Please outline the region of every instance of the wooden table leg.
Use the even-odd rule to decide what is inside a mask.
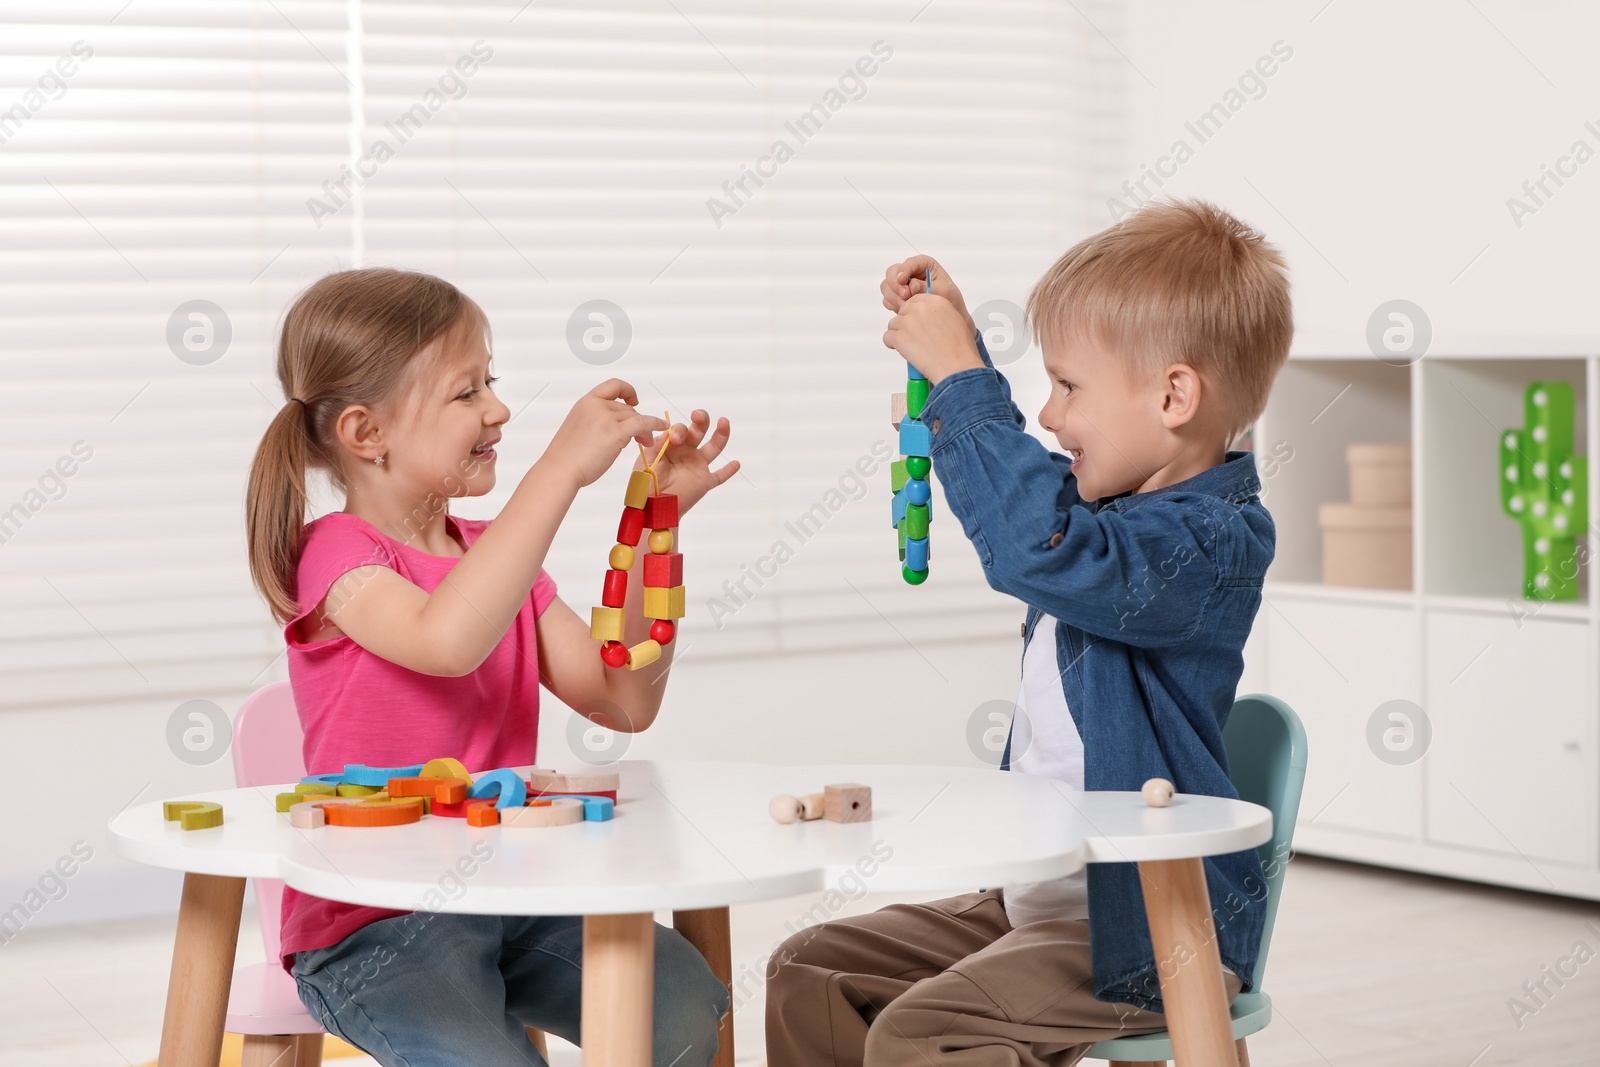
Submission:
[[[729,907],[673,911],[673,927],[704,956],[714,974],[732,996],[731,973],[731,941]],[[730,998],[730,1008],[719,1023],[718,1036],[718,1050],[711,1067],[734,1067],[734,1043],[732,1002]]]
[[[190,873],[185,874],[159,1052],[158,1067],[215,1067],[219,1061],[246,882],[241,878]]]
[[[1174,1060],[1178,1067],[1239,1067],[1202,860],[1197,857],[1177,860],[1147,861],[1138,864]]]
[[[652,1060],[654,949],[654,913],[586,916],[584,922],[581,1042],[585,1067],[650,1067]]]

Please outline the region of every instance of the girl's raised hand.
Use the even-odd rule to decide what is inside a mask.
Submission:
[[[579,487],[591,484],[608,470],[622,450],[635,441],[648,445],[655,433],[667,431],[670,425],[661,418],[636,412],[637,395],[632,385],[620,379],[611,379],[600,384],[576,402],[550,442],[544,458],[571,472]]]
[[[674,424],[670,429],[670,442],[655,468],[660,492],[678,495],[680,513],[688,510],[712,489],[724,483],[740,469],[739,460],[732,460],[713,471],[712,466],[728,442],[731,426],[727,417],[719,418],[714,432],[707,433],[711,428],[710,416],[705,410],[697,409],[691,413],[690,422]],[[658,436],[652,445],[645,446],[653,460],[663,441]],[[635,469],[642,469],[642,460],[636,460]]]

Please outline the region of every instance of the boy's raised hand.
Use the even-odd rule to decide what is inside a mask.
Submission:
[[[976,327],[965,305],[961,292],[943,266],[931,257],[918,255],[890,266],[880,287],[885,308],[896,313],[911,296],[930,291],[926,281],[931,270],[933,277],[932,294],[948,300],[960,313],[970,332],[976,333]]]
[[[668,432],[671,440],[655,468],[660,492],[678,495],[680,514],[691,508],[712,489],[723,484],[740,469],[739,460],[732,460],[713,471],[711,465],[724,450],[730,435],[731,425],[726,417],[719,418],[712,433],[710,415],[702,409],[692,411],[689,424],[673,424]],[[646,448],[652,459],[661,448],[662,440],[658,435]],[[635,469],[643,469],[642,460],[636,458]]]
[[[934,385],[947,376],[961,370],[984,366],[975,341],[976,331],[951,302],[936,293],[915,294],[902,303],[883,336],[883,344],[896,351]]]

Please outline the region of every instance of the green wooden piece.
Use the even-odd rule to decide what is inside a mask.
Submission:
[[[924,540],[928,538],[929,523],[928,508],[924,505],[907,505],[905,521],[905,534],[908,539]]]
[[[1572,454],[1574,431],[1574,393],[1571,384],[1559,381],[1536,381],[1529,384],[1525,396],[1525,428],[1504,430],[1499,441],[1499,478],[1503,513],[1522,526],[1524,547],[1524,598],[1571,601],[1578,598],[1576,543],[1588,524],[1586,457]]]
[[[895,460],[891,465],[891,486],[892,492],[898,492],[902,489],[909,477],[907,466],[907,459]]]
[[[921,571],[914,571],[903,564],[902,569],[902,577],[908,584],[915,585],[921,585],[926,579],[929,572],[925,569]]]
[[[931,460],[927,457],[907,457],[904,461],[906,472],[911,477],[926,480],[931,471]]]
[[[899,546],[899,557],[902,562],[905,558],[907,537],[905,520],[902,518],[897,525]]]
[[[911,379],[907,381],[906,394],[907,414],[912,418],[920,418],[930,390],[930,383],[925,379]]]

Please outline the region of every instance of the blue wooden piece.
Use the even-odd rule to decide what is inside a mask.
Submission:
[[[468,791],[468,798],[482,798],[497,795],[496,809],[504,809],[524,806],[527,798],[527,787],[525,781],[511,768],[501,768],[486,772],[477,778]]]
[[[927,380],[925,376],[916,368],[908,362],[907,365],[907,376],[908,380]]]
[[[931,499],[931,493],[929,483],[922,479],[909,479],[904,489],[907,501],[911,505],[926,507]]]
[[[906,547],[905,566],[913,571],[924,571],[928,568],[929,544],[927,538],[917,539],[908,537],[906,541]]]
[[[892,526],[897,526],[905,515],[907,504],[906,494],[903,490],[892,495]]]
[[[927,426],[918,420],[907,417],[900,423],[899,440],[899,450],[903,456],[928,457],[931,453],[931,435]]]
[[[340,781],[345,784],[350,784],[374,787],[386,787],[390,778],[415,777],[419,776],[425,764],[418,764],[386,768],[369,766],[362,764],[346,764]]]
[[[343,777],[342,773],[330,773],[326,774],[308,775],[299,780],[304,784],[312,784],[312,783],[336,786],[343,781]]]

